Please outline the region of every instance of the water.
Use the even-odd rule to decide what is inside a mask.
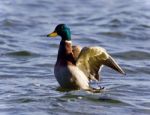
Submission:
[[[150,115],[150,68],[149,70],[150,62],[150,0],[132,0],[128,1],[118,0],[88,0],[80,1],[82,0],[71,1],[59,0],[55,1],[49,0],[1,0],[0,3],[0,64],[1,67],[0,72],[0,115],[71,115],[81,115],[85,114],[90,115]],[[99,85],[104,86],[106,90],[102,93],[96,94],[90,94],[83,91],[79,91],[65,92],[57,90],[58,84],[54,76],[53,70],[56,59],[60,38],[52,39],[45,37],[49,32],[53,31],[53,30],[58,23],[66,23],[71,27],[73,43],[83,46],[101,46],[108,50],[108,51],[118,62],[127,73],[125,77],[105,67],[102,72],[103,78]]]

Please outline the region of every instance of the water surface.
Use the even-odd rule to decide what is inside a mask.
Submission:
[[[150,110],[150,43],[150,0],[132,0],[128,1],[118,0],[83,0],[85,1],[78,0],[74,1],[60,0],[56,1],[48,0],[1,0],[0,3],[0,64],[1,67],[0,72],[0,114],[3,115],[60,115],[81,115],[85,114],[90,115],[116,115],[150,115]],[[126,71],[127,75],[123,76],[106,67],[102,71],[103,80],[98,85],[105,86],[106,91],[96,94],[90,94],[83,91],[62,92],[57,90],[58,84],[55,79],[53,70],[57,55],[57,52],[59,45],[60,38],[52,39],[46,37],[46,34],[52,31],[58,23],[66,23],[71,29],[73,43],[81,45],[82,47],[87,46],[100,46],[105,48],[117,61],[122,67]]]

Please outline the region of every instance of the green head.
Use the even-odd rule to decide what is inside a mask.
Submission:
[[[54,32],[51,33],[46,36],[49,37],[55,37],[59,35],[60,37],[61,35],[62,40],[71,40],[71,34],[70,29],[66,26],[68,25],[62,24],[58,24],[60,25],[57,25],[54,31]]]

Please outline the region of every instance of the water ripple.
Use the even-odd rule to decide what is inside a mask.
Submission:
[[[4,55],[11,56],[22,57],[26,57],[33,56],[31,57],[35,56],[39,56],[39,54],[34,53],[27,51],[16,51],[12,52],[9,52],[2,55]]]
[[[120,115],[135,114],[144,115],[150,115],[149,105],[150,107],[149,97],[150,93],[149,92],[150,87],[149,83],[150,79],[150,72],[149,68],[150,64],[150,44],[149,46],[150,40],[149,38],[150,34],[150,13],[149,0],[131,0],[127,1],[119,0],[110,0],[109,2],[105,0],[89,0],[83,1],[79,0],[71,1],[61,0],[57,1],[43,0],[21,0],[23,1],[0,0],[0,63],[1,67],[0,74],[0,113],[6,115],[11,115],[30,114],[35,115],[40,114],[47,115],[51,114],[55,115],[60,114],[67,115],[65,114],[80,115],[86,114],[89,115],[111,115],[114,113]],[[111,71],[113,70],[103,69],[102,74],[103,78],[99,85],[106,87],[106,91],[98,94],[90,94],[83,91],[76,91],[68,92],[60,91],[56,89],[59,86],[54,76],[54,65],[56,61],[58,49],[61,37],[51,40],[45,35],[54,30],[55,26],[60,23],[64,23],[68,24],[71,30],[74,44],[78,44],[82,46],[102,46],[112,55],[126,72],[128,74],[124,77],[120,77],[120,75]]]
[[[149,60],[150,59],[149,56],[150,58],[150,53],[149,52],[139,51],[126,51],[128,52],[123,52],[112,54],[115,56],[125,60]]]

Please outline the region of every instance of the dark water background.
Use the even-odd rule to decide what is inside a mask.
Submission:
[[[0,0],[0,115],[71,115],[81,115],[85,114],[90,115],[150,115],[150,0],[73,0],[16,0]],[[54,77],[53,69],[56,59],[60,38],[52,39],[45,37],[45,35],[52,31],[58,23],[65,23],[70,26],[72,33],[73,43],[83,46],[101,46],[107,49],[124,69],[127,74],[125,77],[105,67],[102,72],[103,78],[99,85],[105,86],[106,90],[105,92],[98,94],[89,94],[83,91],[61,92],[57,90],[58,84]]]

